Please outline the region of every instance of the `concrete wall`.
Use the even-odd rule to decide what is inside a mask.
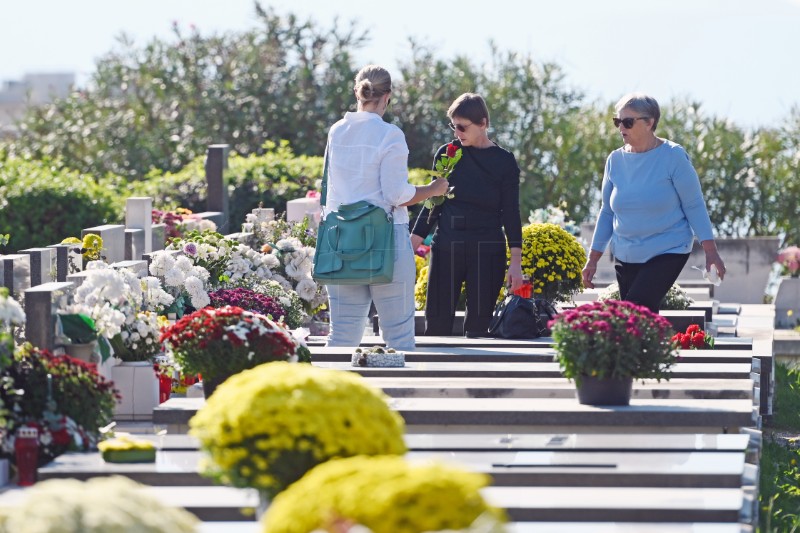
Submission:
[[[736,238],[717,238],[717,246],[728,271],[723,283],[714,290],[714,298],[722,302],[735,302],[745,304],[762,304],[770,273],[779,249],[780,238],[776,236]],[[678,284],[682,280],[702,280],[702,273],[690,267],[694,266],[705,267],[704,252],[696,241],[686,266],[679,277]],[[615,281],[614,262],[607,250],[598,264],[598,271],[595,278],[599,281]],[[587,247],[590,245],[594,224],[584,222],[581,226],[581,237],[585,242]]]

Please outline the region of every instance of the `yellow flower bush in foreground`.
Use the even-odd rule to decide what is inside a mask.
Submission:
[[[201,469],[209,476],[224,484],[240,487],[253,487],[265,493],[270,498],[304,475],[311,468],[332,458],[359,455],[380,455],[403,454],[406,450],[403,438],[404,423],[400,415],[391,410],[383,393],[367,385],[359,375],[353,373],[316,368],[309,365],[275,362],[261,365],[233,376],[219,386],[203,408],[190,420],[191,434],[199,439],[201,447],[209,455]]]
[[[27,492],[23,504],[7,510],[7,515],[0,520],[0,533],[99,533],[122,532],[153,533],[194,533],[200,523],[193,515],[182,509],[168,506],[146,492],[143,486],[121,476],[93,478],[85,482],[69,479],[55,479],[38,483]]]
[[[578,239],[556,224],[550,223],[534,223],[522,227],[523,244],[522,251],[522,272],[530,277],[535,297],[542,297],[552,302],[559,301],[568,301],[576,293],[582,291],[581,271],[586,261],[586,252]]]
[[[263,533],[306,533],[319,529],[325,530],[339,521],[363,525],[375,533],[415,533],[444,530],[460,530],[469,527],[478,517],[487,513],[492,514],[500,521],[505,520],[502,511],[490,508],[478,491],[489,483],[488,476],[463,471],[454,467],[436,463],[414,464],[401,457],[365,457],[361,456],[331,461],[317,467],[274,499],[263,520]]]

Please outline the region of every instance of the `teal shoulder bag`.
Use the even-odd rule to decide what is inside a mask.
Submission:
[[[314,259],[313,278],[319,283],[329,285],[360,285],[388,283],[392,281],[394,261],[394,231],[392,217],[381,208],[365,201],[359,201],[354,203],[341,205],[338,210],[327,213],[320,223]],[[324,209],[327,193],[328,161],[329,154],[326,149],[320,204]]]

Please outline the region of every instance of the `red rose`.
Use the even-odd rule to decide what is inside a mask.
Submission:
[[[681,334],[680,342],[682,350],[683,349],[689,349],[691,345],[691,336],[687,334]]]
[[[446,150],[446,154],[448,158],[451,158],[455,156],[458,149],[459,148],[455,145],[451,143],[450,142],[447,146]]]
[[[692,346],[696,348],[703,348],[705,345],[705,334],[701,331],[692,336],[691,341]]]
[[[693,325],[688,326],[686,330],[686,333],[691,335],[692,334],[700,331],[700,327],[696,324],[691,324]]]

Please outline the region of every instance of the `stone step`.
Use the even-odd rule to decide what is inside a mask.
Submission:
[[[483,378],[454,378],[378,377],[366,379],[369,384],[382,390],[391,397],[495,398],[574,398],[576,395],[575,384],[563,378],[497,378],[488,382]],[[632,399],[652,398],[699,399],[750,399],[758,402],[760,394],[757,386],[748,380],[697,379],[674,378],[669,381],[646,380],[643,384],[638,382],[634,383]]]
[[[517,451],[493,450],[489,451],[413,451],[406,454],[409,460],[418,462],[437,461],[455,465],[466,470],[490,475],[493,486],[576,486],[696,487],[736,488],[756,484],[751,469],[745,470],[745,455],[742,451],[724,452],[658,452],[646,451],[592,452],[567,450],[549,451]],[[211,481],[199,474],[198,467],[203,455],[198,451],[163,451],[158,451],[155,463],[114,464],[104,462],[99,453],[67,453],[39,469],[39,480],[70,478],[84,480],[100,476],[121,475],[148,486],[212,486]]]
[[[508,524],[507,533],[574,533],[580,531],[596,533],[729,533],[752,533],[754,529],[750,526],[738,523],[685,523],[667,522],[663,523],[645,522],[513,522]]]
[[[498,349],[505,348],[552,348],[553,341],[552,337],[542,337],[535,339],[517,339],[481,338],[467,338],[459,336],[419,336],[415,338],[417,350],[438,347],[478,348],[483,347]],[[748,337],[720,337],[716,339],[715,349],[728,350],[752,350],[753,339]],[[361,342],[361,347],[378,346],[385,346],[383,339],[377,335],[365,335]],[[310,348],[324,346],[328,338],[317,336],[309,336],[307,343]]]
[[[255,490],[216,486],[147,486],[142,488],[167,506],[181,507],[194,514],[202,521],[253,521],[255,510],[259,502],[258,494]],[[24,501],[26,489],[21,487],[9,486],[0,493],[0,509],[18,506]]]
[[[511,520],[516,522],[555,521],[652,522],[719,522],[736,523],[749,521],[752,505],[742,489],[710,488],[574,487],[487,487],[482,493],[489,503],[506,510]]]
[[[736,523],[749,512],[749,503],[742,489],[719,488],[577,487],[488,487],[483,490],[483,494],[490,504],[505,509],[513,522],[549,521],[610,522],[640,522],[644,523],[663,522],[670,524],[700,522],[719,522]],[[250,528],[244,527],[233,530],[224,530],[219,527],[223,522],[245,522],[259,526],[254,520],[254,513],[258,503],[257,493],[250,489],[234,489],[226,487],[198,487],[148,486],[143,489],[166,505],[187,509],[205,522],[220,522],[207,525],[208,531],[232,531],[251,532]],[[19,505],[26,496],[25,489],[13,487],[0,494],[0,509]],[[530,531],[525,524],[513,531]],[[640,531],[653,531],[648,528]]]
[[[594,533],[669,533],[752,533],[752,528],[744,525],[731,523],[663,523],[629,522],[625,523],[607,522],[513,522],[505,525],[507,533],[574,533],[578,531],[590,531]],[[260,522],[202,522],[199,526],[198,533],[259,533],[263,530]]]
[[[582,405],[572,398],[392,398],[389,403],[405,420],[409,432],[435,433],[449,432],[462,433],[484,432],[537,433],[599,433],[608,432],[697,433],[738,432],[739,428],[760,427],[760,418],[752,400],[742,399],[717,400],[675,399],[637,399],[629,406],[599,407]],[[172,398],[154,410],[153,417],[154,424],[166,427],[170,433],[187,433],[189,420],[204,403],[203,398]]]
[[[553,362],[555,352],[552,347],[544,348],[532,348],[450,347],[423,347],[405,353],[406,362],[449,362],[453,363],[518,362]],[[682,363],[750,363],[754,356],[753,350],[727,349],[703,350],[690,349],[679,351]],[[310,348],[313,362],[350,362],[354,348],[350,347],[334,347],[314,346]]]
[[[406,446],[413,451],[491,451],[495,450],[536,451],[570,450],[575,451],[598,452],[642,451],[671,453],[678,452],[748,452],[761,447],[761,435],[759,431],[752,434],[647,434],[633,433],[620,435],[607,433],[595,434],[501,434],[481,433],[459,434],[426,434],[418,433],[405,435]],[[200,448],[197,439],[187,434],[158,434],[135,434],[137,439],[147,439],[154,443],[159,450],[178,451],[195,451]]]
[[[316,367],[355,372],[366,377],[436,377],[440,378],[461,377],[478,377],[486,379],[503,378],[553,378],[562,377],[558,363],[483,363],[479,364],[439,362],[427,362],[421,363],[409,362],[403,367],[354,367],[350,362],[313,362]],[[681,378],[752,379],[752,364],[742,363],[736,364],[696,363],[686,363],[680,362],[673,366],[672,377]]]

